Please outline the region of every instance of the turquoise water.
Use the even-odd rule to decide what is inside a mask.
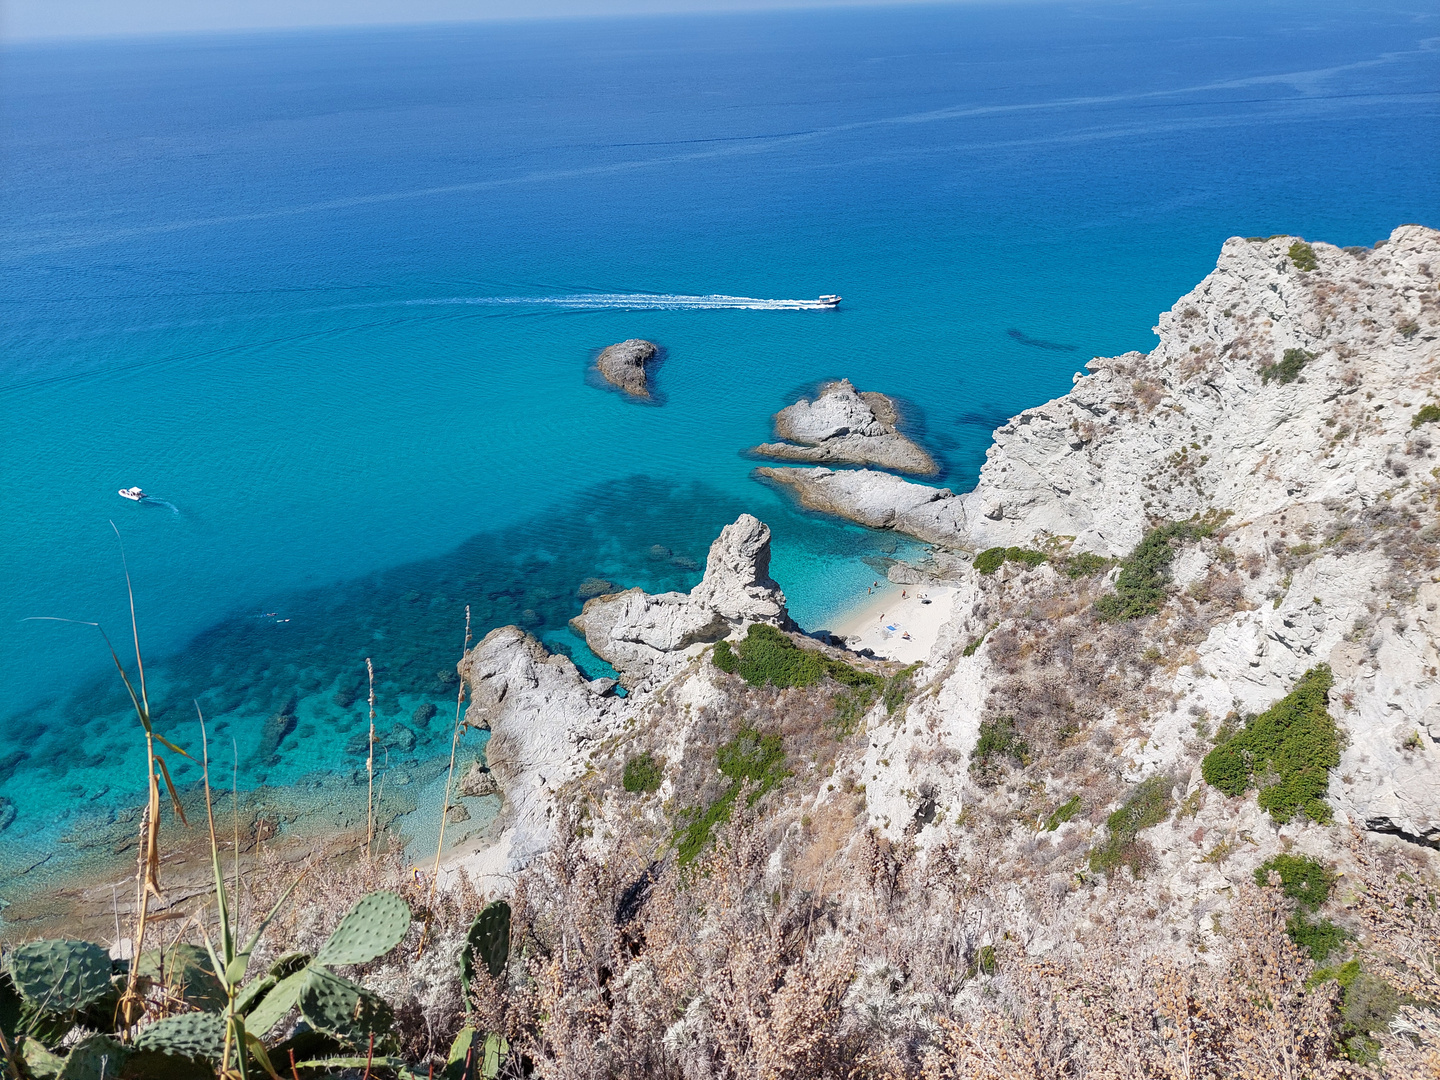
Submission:
[[[1370,244],[1402,221],[1438,222],[1437,7],[1404,2],[1357,14],[1349,4],[987,5],[221,37],[10,48],[2,71],[7,105],[0,328],[0,467],[7,493],[0,589],[0,652],[6,659],[0,766],[9,851],[40,847],[137,799],[144,774],[122,692],[95,631],[26,616],[98,620],[121,643],[128,619],[115,525],[127,549],[161,730],[193,746],[197,698],[250,785],[355,769],[363,762],[364,658],[376,661],[379,722],[397,762],[445,751],[467,603],[475,632],[518,621],[595,673],[603,668],[565,628],[587,576],[651,589],[692,587],[714,533],[743,510],[775,529],[774,571],[802,624],[820,629],[873,578],[896,539],[801,514],[751,476],[745,448],[766,438],[770,414],[822,379],[839,376],[901,398],[911,430],[945,465],[937,484],[971,486],[994,426],[1015,411],[1064,392],[1088,357],[1151,347],[1154,317],[1209,270],[1225,236],[1289,231],[1344,244]],[[631,403],[586,379],[595,349],[637,335],[664,345],[657,406]],[[830,292],[846,296],[838,312],[774,303]],[[135,483],[158,498],[136,506],[114,492]]]

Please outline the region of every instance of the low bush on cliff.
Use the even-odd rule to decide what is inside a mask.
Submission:
[[[1418,410],[1412,419],[1411,428],[1417,428],[1423,424],[1433,422],[1440,422],[1440,406],[1432,403],[1424,406]]]
[[[1285,351],[1280,361],[1261,364],[1259,368],[1263,385],[1273,380],[1283,385],[1295,381],[1306,364],[1314,358],[1314,354],[1300,348],[1290,348]]]
[[[752,686],[770,685],[779,688],[815,686],[826,676],[848,687],[873,687],[877,693],[884,683],[883,677],[859,670],[839,660],[830,658],[815,650],[801,648],[786,634],[770,625],[757,623],[750,627],[744,639],[734,645],[724,639],[716,645],[712,658],[715,666],[728,673],[739,675]]]
[[[1015,547],[995,547],[982,552],[975,558],[974,566],[983,576],[995,573],[1005,562],[1015,562],[1033,568],[1046,561],[1047,555],[1043,552]]]
[[[1288,254],[1293,265],[1301,272],[1309,272],[1318,268],[1318,261],[1311,245],[1302,241],[1296,241],[1288,248]]]
[[[1113,592],[1099,598],[1094,607],[1097,617],[1104,621],[1121,621],[1152,615],[1158,612],[1166,597],[1166,586],[1170,577],[1169,568],[1179,543],[1203,538],[1212,534],[1218,523],[1214,516],[1167,523],[1150,530],[1132,552],[1125,558]]]
[[[1290,693],[1259,716],[1248,719],[1243,729],[1218,744],[1202,761],[1202,774],[1207,783],[1230,796],[1242,795],[1250,786],[1259,786],[1258,804],[1278,823],[1287,823],[1299,812],[1315,822],[1329,822],[1332,813],[1324,797],[1328,784],[1329,770],[1339,764],[1338,729],[1327,710],[1328,692],[1334,684],[1330,666],[1321,664],[1305,673]]]
[[[1138,878],[1153,864],[1153,852],[1138,836],[1139,832],[1165,821],[1173,803],[1171,792],[1174,782],[1170,776],[1162,774],[1151,777],[1140,784],[1122,806],[1107,817],[1107,836],[1104,842],[1092,851],[1089,862],[1092,869],[1109,875],[1122,865],[1129,866],[1134,876]]]
[[[733,739],[720,747],[717,752],[718,769],[728,782],[720,797],[703,809],[697,807],[683,814],[684,824],[676,833],[674,842],[678,860],[682,865],[690,863],[704,850],[716,825],[729,821],[736,798],[748,786],[747,805],[751,805],[790,775],[781,738],[778,734],[761,732],[751,728],[742,728]]]
[[[638,794],[649,793],[658,790],[663,780],[663,765],[647,751],[631,757],[625,763],[622,781],[625,791]]]
[[[1072,579],[1078,579],[1084,577],[1089,577],[1101,572],[1109,566],[1111,560],[1092,552],[1083,552],[1066,558],[1063,565],[1065,573]]]
[[[1333,872],[1318,860],[1304,856],[1281,854],[1265,862],[1254,871],[1255,883],[1263,887],[1268,885],[1270,872],[1275,872],[1281,880],[1281,888],[1284,895],[1295,901],[1300,910],[1311,913],[1327,900],[1336,878]]]
[[[978,740],[971,754],[970,771],[978,777],[982,783],[996,781],[1002,769],[1013,763],[1024,765],[1030,762],[1030,746],[1020,735],[1014,717],[1003,716],[992,720],[982,720]]]

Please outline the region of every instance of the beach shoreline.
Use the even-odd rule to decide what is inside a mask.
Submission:
[[[909,664],[925,660],[937,641],[940,629],[949,617],[951,599],[956,591],[952,588],[897,584],[882,580],[866,597],[857,597],[854,605],[846,610],[830,630],[833,636],[844,641],[846,647],[856,652],[872,651],[875,656]]]

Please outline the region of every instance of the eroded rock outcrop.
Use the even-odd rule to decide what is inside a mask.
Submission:
[[[495,883],[525,866],[551,843],[551,805],[556,789],[580,773],[586,749],[612,732],[616,701],[607,695],[614,680],[587,680],[567,657],[550,654],[540,642],[516,626],[506,626],[491,631],[462,658],[458,670],[470,693],[464,721],[471,727],[492,732],[486,747],[486,791],[498,790],[505,802],[492,841],[467,866],[474,877]]]
[[[596,369],[605,380],[633,397],[650,400],[651,392],[647,368],[657,357],[659,350],[655,343],[641,339],[629,339],[602,349],[596,360]]]
[[[825,467],[807,468],[759,467],[754,473],[788,490],[806,508],[838,516],[871,528],[895,530],[933,544],[962,547],[967,539],[964,501],[947,488],[936,488],[908,481],[887,473],[867,469],[833,470]]]
[[[637,588],[589,600],[570,624],[583,635],[590,649],[617,668],[626,687],[633,690],[662,677],[684,659],[692,647],[714,642],[750,622],[788,623],[783,592],[769,576],[770,532],[768,526],[746,513],[724,528],[710,550],[703,579],[690,593],[647,594]]]
[[[936,462],[923,448],[897,430],[898,412],[892,399],[878,392],[858,392],[847,378],[823,385],[815,399],[801,399],[774,416],[775,433],[786,442],[764,443],[751,451],[762,456],[810,462],[829,462],[870,466],[918,475],[932,475],[939,471]]]

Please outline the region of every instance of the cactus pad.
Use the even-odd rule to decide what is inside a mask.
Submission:
[[[106,950],[90,942],[52,939],[33,941],[17,947],[9,954],[8,967],[10,976],[25,1001],[39,1012],[52,1014],[74,1012],[102,998],[111,989],[111,960]]]
[[[460,957],[462,982],[466,989],[482,963],[492,978],[498,979],[503,972],[509,957],[511,910],[506,901],[494,901],[482,910],[471,925]]]
[[[297,1001],[308,969],[303,968],[275,982],[253,1008],[249,1010],[245,1021],[247,1030],[262,1037],[288,1014]],[[273,976],[266,979],[268,983]]]
[[[365,963],[389,951],[400,943],[409,927],[413,915],[404,900],[396,893],[378,890],[362,897],[340,923],[315,956],[315,963],[333,966]]]
[[[82,1041],[72,1049],[58,1075],[58,1080],[113,1080],[118,1076],[132,1052],[114,1039],[104,1035],[95,1035]]]
[[[314,1029],[334,1036],[356,1047],[366,1046],[371,1036],[384,1036],[390,1032],[394,1018],[389,1006],[375,994],[322,968],[311,966],[305,975],[299,998],[301,1015]]]
[[[203,1011],[222,1011],[227,1004],[228,996],[224,987],[214,972],[210,956],[204,948],[191,944],[177,943],[161,951],[157,950],[142,953],[137,964],[137,974],[165,990],[167,994]]]
[[[135,1041],[135,1049],[143,1051],[158,1051],[176,1056],[218,1063],[224,1051],[226,1021],[221,1015],[208,1013],[188,1013],[164,1018],[140,1032]]]

